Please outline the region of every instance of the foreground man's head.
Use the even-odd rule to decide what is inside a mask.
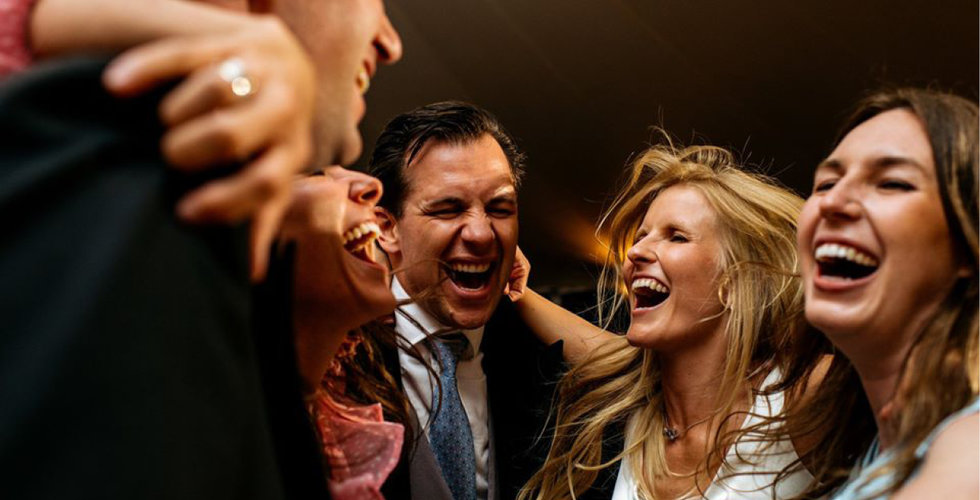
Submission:
[[[402,41],[386,15],[383,0],[248,0],[248,7],[254,11],[271,13],[280,18],[295,34],[309,54],[316,70],[317,81],[314,126],[315,166],[335,164],[348,165],[354,162],[362,151],[363,143],[357,127],[365,112],[364,96],[379,65],[396,63],[402,56]],[[229,0],[208,0],[214,3],[229,5]]]

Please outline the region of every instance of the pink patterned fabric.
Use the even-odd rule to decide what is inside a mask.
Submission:
[[[29,45],[27,33],[30,13],[35,0],[0,0],[0,78],[22,69],[31,63],[33,58]]]
[[[328,485],[332,497],[337,500],[383,500],[380,489],[385,480],[397,464],[401,452],[404,428],[401,424],[384,421],[381,404],[357,407],[346,406],[336,401],[324,390],[319,390],[308,406],[320,434],[324,452],[330,466]]]

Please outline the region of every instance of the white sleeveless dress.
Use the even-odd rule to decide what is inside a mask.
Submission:
[[[774,443],[759,442],[757,431],[742,436],[726,453],[727,466],[720,468],[702,497],[711,500],[733,499],[748,500],[772,500],[772,483],[779,471],[799,457],[788,436]],[[746,418],[742,428],[761,422],[764,416],[776,415],[782,411],[784,399],[781,392],[767,397],[760,395],[755,398],[751,412]],[[776,486],[776,498],[791,498],[804,490],[814,477],[802,467],[783,478]],[[621,464],[611,500],[639,500],[636,481],[632,476],[628,459],[624,459]],[[761,385],[765,388],[779,381],[779,373],[773,370]],[[696,494],[689,498],[702,498]]]

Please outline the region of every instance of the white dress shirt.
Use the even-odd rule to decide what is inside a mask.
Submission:
[[[437,373],[442,369],[433,359],[431,353],[423,341],[429,334],[446,331],[447,327],[441,324],[414,302],[401,306],[395,315],[395,329],[399,336],[399,358],[405,392],[428,439],[428,433],[433,387],[436,382],[426,363]],[[463,407],[467,415],[473,439],[476,465],[476,487],[478,499],[485,500],[488,496],[489,458],[490,450],[486,376],[482,367],[483,354],[479,349],[484,331],[481,327],[473,330],[461,330],[469,341],[475,355],[470,360],[458,360],[456,376],[458,390]],[[396,300],[411,299],[397,280],[393,279],[391,288]],[[418,350],[425,364],[404,351],[414,346]],[[406,314],[416,321],[418,326],[401,314]]]

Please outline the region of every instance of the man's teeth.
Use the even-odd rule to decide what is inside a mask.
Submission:
[[[814,252],[814,258],[819,261],[830,259],[842,259],[856,263],[868,267],[874,267],[879,264],[877,259],[853,247],[846,245],[830,243],[824,244],[817,247]]]
[[[641,288],[648,288],[660,293],[668,293],[669,289],[658,281],[653,279],[645,278],[641,278],[639,279],[635,279],[632,283],[631,289],[634,290]]]
[[[368,236],[362,244],[357,246],[363,246],[377,238],[380,234],[380,227],[374,222],[367,221],[369,222],[364,222],[353,228],[348,230],[342,235],[343,243],[345,246],[365,236]]]
[[[478,264],[465,264],[455,263],[450,265],[450,269],[455,272],[476,273],[482,273],[488,271],[490,267],[490,263]]]
[[[368,73],[367,69],[362,66],[359,70],[356,77],[356,84],[359,91],[362,95],[366,94],[370,86],[370,76]]]

